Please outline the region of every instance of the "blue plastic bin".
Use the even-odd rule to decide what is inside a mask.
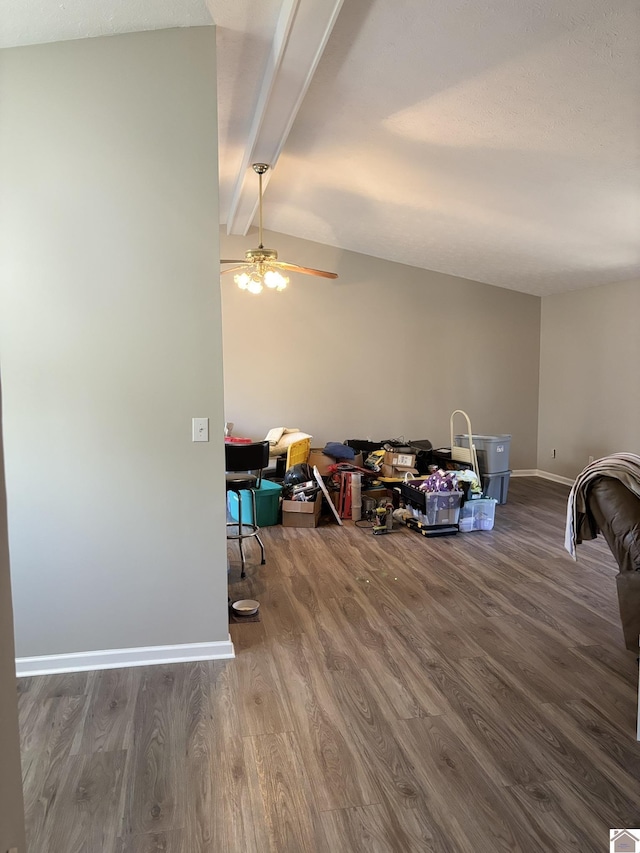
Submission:
[[[256,503],[257,523],[259,527],[273,526],[277,524],[282,486],[276,483],[263,479],[259,489],[256,489]],[[253,523],[253,518],[251,496],[249,491],[241,491],[243,523]],[[238,494],[230,491],[228,495],[228,511],[232,520],[238,522]]]

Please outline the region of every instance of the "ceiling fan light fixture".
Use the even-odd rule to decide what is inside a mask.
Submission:
[[[253,294],[258,294],[263,291],[263,286],[261,278],[259,274],[255,274],[250,277],[250,280],[247,286],[248,291]]]
[[[244,290],[248,289],[248,287],[250,280],[250,276],[245,272],[234,275],[234,280],[240,289]]]
[[[279,261],[277,250],[265,248],[263,244],[263,175],[270,167],[265,163],[254,163],[253,168],[259,179],[259,244],[257,248],[246,251],[244,260],[220,260],[221,265],[231,264],[239,265],[227,270],[223,270],[221,274],[230,273],[235,273],[234,280],[240,289],[256,294],[261,293],[265,285],[270,290],[283,291],[289,283],[289,278],[280,272],[280,269],[289,270],[299,273],[333,279],[338,278],[337,273],[329,272]]]
[[[267,287],[271,289],[275,289],[279,291],[284,290],[289,282],[289,278],[282,275],[278,270],[268,269],[264,275],[264,282]]]

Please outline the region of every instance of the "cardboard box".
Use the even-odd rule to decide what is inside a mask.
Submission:
[[[321,476],[327,476],[329,472],[328,470],[329,466],[335,464],[333,457],[328,456],[323,453],[322,449],[316,448],[311,448],[308,459],[308,463],[312,468],[315,466],[317,467]]]
[[[383,460],[385,465],[401,468],[406,470],[415,468],[416,456],[415,454],[403,453],[399,453],[396,451],[386,451]]]
[[[393,498],[394,494],[393,490],[385,487],[380,487],[364,490],[362,492],[362,513],[364,518],[365,511],[365,507],[369,499],[372,499],[374,503],[374,507],[384,505],[388,503],[394,503]]]
[[[381,486],[379,487],[375,487],[368,489],[363,489],[361,493],[362,497],[371,497],[377,502],[391,498],[392,491],[385,486]]]
[[[282,524],[286,527],[309,528],[316,528],[319,524],[323,494],[319,492],[315,501],[302,501],[282,500]]]
[[[312,467],[315,465],[318,469],[321,476],[329,476],[329,466],[335,465],[338,462],[348,462],[358,467],[362,467],[364,463],[362,452],[358,452],[353,460],[338,460],[333,457],[324,454],[323,450],[319,448],[312,448],[309,453],[308,464]]]
[[[417,476],[418,472],[416,468],[404,468],[383,464],[381,467],[381,476],[387,478],[403,479],[407,473]]]
[[[364,460],[362,452],[357,452],[353,460],[343,460],[348,461],[355,466],[360,467],[364,467]]]

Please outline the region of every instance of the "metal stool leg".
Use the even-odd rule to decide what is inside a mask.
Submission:
[[[241,578],[245,578],[246,574],[245,569],[245,559],[243,547],[243,539],[242,516],[242,502],[240,493],[238,493],[238,532],[239,536],[238,541],[241,560]]]
[[[253,537],[257,538],[261,553],[261,566],[266,563],[265,549],[264,544],[259,534],[260,529],[257,523],[257,510],[255,489],[245,489],[242,491],[249,491],[251,495],[251,506],[253,513],[253,518],[251,522],[243,522],[242,517],[242,495],[240,490],[233,489],[238,498],[238,522],[227,522],[227,528],[237,526],[238,530],[237,534],[227,532],[227,539],[237,539],[239,548],[241,563],[241,578],[246,578],[246,571],[245,569],[246,561],[244,549],[244,541]],[[243,529],[247,527],[247,532]]]
[[[266,563],[264,546],[260,536],[258,532],[259,528],[257,524],[257,516],[256,503],[255,490],[251,489],[252,502],[253,516],[253,522],[254,526],[255,536],[259,544],[261,551],[261,565],[264,565]]]

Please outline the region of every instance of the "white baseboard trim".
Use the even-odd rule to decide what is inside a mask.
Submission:
[[[551,481],[563,484],[569,486],[573,486],[576,478],[569,478],[565,477],[549,472],[538,470],[537,472],[537,476]]]
[[[148,665],[169,664],[207,660],[232,659],[235,655],[233,644],[230,637],[227,641],[119,649],[16,658],[16,673],[18,677],[45,675]]]
[[[511,474],[512,477],[526,477],[535,476],[555,482],[570,486],[574,485],[574,479],[565,477],[538,469],[522,469],[518,470],[513,470]]]

